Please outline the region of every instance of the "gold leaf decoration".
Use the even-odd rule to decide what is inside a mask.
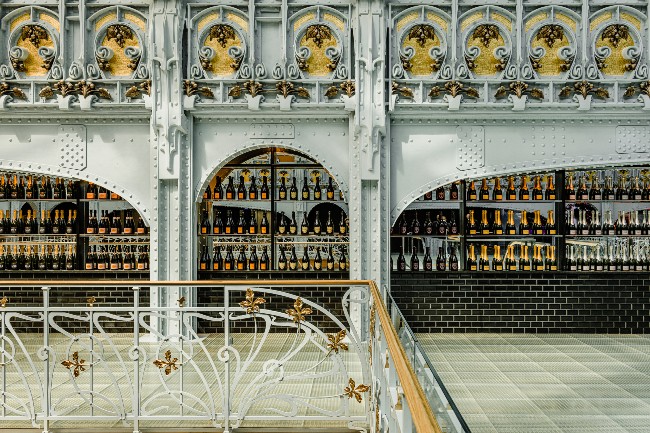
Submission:
[[[39,48],[42,40],[49,41],[49,35],[47,31],[43,27],[36,25],[27,25],[22,28],[21,37],[22,40],[29,40],[34,47]]]
[[[428,94],[428,97],[432,98],[436,98],[440,96],[441,92],[442,89],[438,86],[433,86],[430,90]]]
[[[562,26],[555,24],[548,24],[541,27],[537,34],[536,39],[538,40],[542,39],[545,41],[549,48],[552,48],[556,41],[564,39],[564,31]]]
[[[309,307],[304,307],[302,299],[299,296],[294,303],[293,308],[287,309],[286,312],[288,315],[292,317],[294,323],[300,324],[300,322],[305,320],[307,315],[311,314],[314,311]]]
[[[234,30],[231,26],[223,24],[218,24],[211,27],[209,31],[209,39],[211,40],[216,39],[219,44],[224,48],[225,48],[229,40],[236,40],[236,34]]]
[[[146,94],[150,96],[151,94],[151,80],[146,80],[139,85],[139,88]]]
[[[325,94],[326,97],[331,99],[337,96],[339,92],[338,88],[336,85],[332,85],[326,89]]]
[[[542,90],[537,88],[536,88],[529,90],[529,96],[535,99],[541,100],[544,99],[544,95]]]
[[[3,81],[0,85],[0,95],[9,95],[16,99],[20,99],[27,100],[27,97],[23,90],[17,87],[12,87],[7,83]]]
[[[172,360],[171,350],[167,350],[164,355],[166,357],[163,359],[157,359],[153,361],[153,364],[160,369],[164,369],[165,375],[169,375],[174,370],[178,370],[178,358],[173,358]]]
[[[103,99],[112,100],[112,97],[106,88],[96,88],[95,84],[89,81],[81,80],[76,85],[76,89],[81,96],[87,97],[95,95]]]
[[[237,98],[241,97],[242,93],[242,87],[239,85],[237,84],[231,88],[228,93],[229,98],[230,97]]]
[[[495,98],[500,99],[506,97],[508,94],[508,92],[505,86],[500,86],[497,90],[495,94]]]
[[[472,87],[467,87],[465,90],[465,95],[472,98],[479,98],[480,96],[478,90]]]
[[[435,41],[435,31],[433,27],[429,25],[425,24],[418,24],[411,28],[408,34],[408,39],[410,40],[415,39],[418,44],[423,48],[428,40]]]
[[[177,304],[178,303],[180,308],[184,307],[186,300],[187,299],[183,296],[177,300]]]
[[[472,35],[472,39],[474,40],[478,39],[486,48],[489,47],[491,41],[498,39],[500,34],[497,26],[493,24],[482,24],[477,26]]]
[[[336,333],[327,334],[328,340],[329,342],[327,346],[329,350],[328,354],[332,352],[339,353],[339,350],[348,351],[348,344],[342,342],[346,336],[346,330],[342,330]]]
[[[4,309],[9,301],[5,294],[0,300],[0,307]]]
[[[114,40],[122,48],[124,48],[127,39],[133,39],[133,33],[131,29],[127,25],[119,24],[113,24],[107,28],[106,34],[107,40]]]
[[[629,30],[627,26],[622,24],[611,24],[604,29],[601,35],[601,40],[608,40],[614,47],[618,47],[619,43],[623,40],[627,40],[629,36]]]
[[[96,302],[96,298],[93,296],[92,296],[88,298],[87,297],[86,301],[89,307],[93,307]]]
[[[54,96],[54,92],[52,88],[49,86],[45,86],[39,93],[39,97],[45,99],[49,99],[53,97]]]
[[[72,355],[72,360],[65,360],[60,363],[69,370],[72,369],[74,377],[78,377],[81,372],[85,371],[86,367],[84,359],[79,359],[79,354],[75,351]]]
[[[639,85],[641,93],[646,94],[644,95],[650,96],[650,81],[647,81],[643,82]]]
[[[330,29],[328,26],[320,24],[314,24],[316,25],[311,25],[306,29],[305,36],[308,40],[312,40],[316,45],[317,47],[321,48],[325,40],[332,40],[332,34]]]
[[[398,94],[403,97],[411,99],[414,98],[414,94],[412,90],[409,88],[405,86],[400,87],[398,83],[393,81],[391,89],[393,95],[394,94]]]
[[[243,87],[250,95],[254,97],[262,93],[263,93],[263,85],[260,83],[253,80],[249,80],[249,81],[244,82]]]
[[[355,398],[358,403],[361,403],[363,398],[361,394],[366,392],[371,388],[367,385],[361,384],[357,385],[353,379],[349,378],[348,386],[344,388],[344,395],[348,396],[348,398]]]
[[[260,307],[259,306],[266,303],[266,301],[263,297],[259,297],[255,298],[255,294],[252,289],[248,288],[246,291],[246,299],[238,304],[245,309],[247,314],[253,314],[260,311]]]
[[[76,88],[75,84],[71,82],[67,82],[63,80],[60,80],[53,85],[53,88],[59,92],[63,97],[68,96],[74,94]]]
[[[571,96],[572,90],[570,86],[565,86],[560,90],[559,97],[562,98],[566,98],[570,96]]]
[[[131,86],[125,93],[125,96],[128,98],[133,98],[131,99],[139,98],[141,95],[141,93],[137,86],[133,85],[135,86]]]

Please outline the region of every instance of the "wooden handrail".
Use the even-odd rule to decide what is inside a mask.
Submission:
[[[376,311],[386,339],[387,347],[392,357],[398,377],[410,411],[417,433],[443,433],[435,418],[421,386],[416,376],[391,320],[380,292],[375,282],[370,280],[223,280],[179,281],[118,280],[103,279],[105,280],[0,280],[0,287],[20,286],[25,287],[80,287],[84,286],[97,287],[144,287],[151,286],[155,287],[186,286],[274,286],[341,286],[368,285],[374,301],[377,307]]]
[[[385,336],[388,349],[391,354],[399,380],[409,408],[417,433],[442,433],[440,426],[434,416],[428,401],[409,361],[405,351],[391,320],[380,292],[374,281],[369,281],[369,285],[374,301],[377,306],[376,310]]]

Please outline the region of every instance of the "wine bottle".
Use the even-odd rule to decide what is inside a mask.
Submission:
[[[260,199],[263,200],[268,200],[269,198],[269,189],[266,176],[263,176],[263,180],[262,185],[260,191]]]
[[[434,191],[430,190],[426,192],[425,193],[422,198],[424,201],[428,201],[433,200],[433,192]]]
[[[425,255],[423,259],[423,270],[427,272],[432,271],[432,259],[430,255],[430,247],[427,246],[425,249]]]
[[[260,259],[259,268],[263,271],[270,270],[270,260],[268,256],[267,247],[268,246],[263,246],[263,251]]]
[[[235,190],[233,181],[232,176],[228,176],[228,183],[226,187],[226,191],[225,196],[226,200],[234,200],[235,198]]]
[[[200,229],[199,233],[203,235],[211,233],[210,232],[210,228],[211,226],[208,213],[206,209],[202,213],[202,220],[200,225]]]
[[[501,218],[501,210],[499,209],[495,209],[494,214],[494,218],[491,230],[494,235],[498,235],[499,236],[503,235],[504,232],[502,223]]]
[[[502,256],[501,257],[500,246],[498,245],[494,245],[494,253],[492,261],[492,270],[495,271],[503,271],[504,269],[504,264]]]
[[[316,178],[314,189],[314,200],[321,200],[322,196],[322,192],[320,182],[320,178],[318,175]]]
[[[514,176],[509,176],[508,179],[508,187],[506,191],[506,200],[513,201],[513,200],[517,200],[517,196],[515,187],[515,183]]]
[[[469,214],[467,232],[470,235],[475,235],[478,233],[478,229],[474,216],[474,210],[469,210]]]
[[[327,270],[331,271],[334,270],[335,262],[333,254],[332,247],[329,247],[329,250],[327,260]]]
[[[527,177],[526,175],[522,175],[521,185],[520,187],[519,196],[519,200],[530,200],[530,192],[528,188],[528,184]]]
[[[234,257],[232,251],[232,247],[228,246],[226,250],[226,256],[224,262],[224,269],[228,271],[230,271],[234,270],[235,266],[234,261],[235,263]]]
[[[326,234],[331,235],[334,233],[334,227],[333,222],[331,216],[331,211],[328,210],[328,214],[326,222]]]
[[[436,189],[436,200],[440,201],[444,201],[446,197],[445,196],[445,190],[444,186],[441,186]],[[430,192],[427,194],[431,194]]]
[[[213,249],[213,256],[214,258],[212,264],[212,270],[219,271],[224,269],[224,263],[223,258],[221,254],[221,247],[216,245]]]
[[[478,270],[485,272],[490,270],[490,265],[487,250],[488,246],[484,244],[482,245],[481,246],[481,254],[480,256]]]
[[[264,211],[260,225],[260,234],[267,235],[265,234],[270,234],[270,226],[269,222],[267,218],[267,213],[265,212]]]
[[[322,230],[322,227],[319,214],[319,213],[318,209],[315,213],[313,228],[314,233],[317,235],[321,234]]]
[[[412,250],[412,254],[410,262],[410,267],[411,271],[419,271],[419,263],[420,265],[419,259],[417,255],[417,247],[413,246]]]
[[[254,176],[251,176],[251,183],[248,192],[248,196],[249,200],[257,200],[258,198],[258,192],[256,180]]]
[[[473,201],[477,200],[477,194],[474,180],[470,181],[470,182],[466,192],[467,201]]]
[[[221,182],[221,178],[220,176],[216,176],[216,182],[215,187],[213,191],[213,200],[223,200],[224,195],[223,188]]]
[[[322,259],[320,251],[320,247],[317,247],[316,249],[316,253],[314,261],[314,270],[318,271],[322,270]]]
[[[298,200],[298,191],[296,183],[296,179],[297,178],[293,177],[292,184],[290,188],[289,193],[290,200]]]
[[[576,195],[576,200],[586,200],[588,197],[588,193],[587,186],[586,184],[587,180],[586,176],[582,176],[580,180],[578,189]]]
[[[287,269],[288,265],[284,247],[280,247],[280,255],[278,259],[278,269],[283,271]]]
[[[552,175],[548,175],[547,178],[547,184],[545,194],[545,199],[548,200],[556,200],[557,196],[555,187],[554,182],[554,176]]]
[[[310,269],[310,261],[308,253],[308,248],[304,246],[303,251],[303,256],[301,260],[301,268],[304,272]]]
[[[278,194],[278,199],[281,200],[286,200],[287,198],[287,190],[284,177],[281,177],[280,182],[281,180],[281,183]]]
[[[212,191],[209,184],[208,184],[205,189],[203,193],[202,199],[205,201],[206,200],[210,200],[212,196]]]
[[[468,248],[467,266],[467,270],[472,271],[477,271],[478,269],[474,249],[475,248],[473,244],[470,244]]]
[[[310,190],[308,185],[307,176],[304,176],[302,190],[302,200],[309,200],[310,198]]]
[[[97,187],[94,183],[90,182],[89,182],[87,186],[86,193],[86,199],[90,199],[93,200],[98,198],[97,193]],[[41,198],[46,198],[47,194],[47,188],[45,184],[45,178],[43,177],[42,179],[40,195]]]
[[[482,212],[482,216],[481,223],[479,229],[479,233],[482,235],[490,235],[491,231],[487,216],[487,210],[483,209]]]
[[[487,178],[482,178],[482,183],[479,194],[479,199],[483,201],[486,201],[490,199],[490,193]]]
[[[254,245],[252,246],[251,247],[251,252],[250,257],[248,261],[248,270],[252,270],[253,271],[257,270],[259,266],[259,261],[256,250],[256,246]]]
[[[576,200],[576,193],[574,187],[573,175],[572,173],[568,173],[566,177],[565,184],[565,199],[568,200]]]
[[[241,246],[243,247],[240,247],[240,251],[236,262],[236,269],[239,271],[246,270],[248,266],[247,265],[247,259],[245,253],[245,247]]]
[[[420,224],[418,219],[417,212],[414,212],[414,219],[412,220],[411,227],[411,233],[414,235],[419,235],[420,233]]]
[[[501,178],[498,177],[494,178],[494,184],[492,196],[493,200],[498,201],[504,200],[503,199],[503,190],[501,186],[500,179]]]
[[[456,182],[455,182],[451,184],[450,191],[450,200],[456,201],[459,200],[459,194],[458,187]]]
[[[328,185],[326,190],[326,194],[327,200],[334,200],[334,191],[333,180],[331,176],[330,176],[328,180]]]
[[[397,270],[401,272],[407,271],[406,270],[406,261],[403,252],[403,248],[400,248],[400,250],[397,261]]]
[[[543,200],[544,196],[541,183],[541,179],[539,175],[534,176],[533,196],[533,200]]]
[[[201,250],[201,253],[199,261],[199,270],[203,270],[201,271],[208,270],[210,267],[210,263],[208,251],[208,247],[207,246],[203,246]]]

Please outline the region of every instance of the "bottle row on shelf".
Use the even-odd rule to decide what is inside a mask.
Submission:
[[[215,207],[213,211],[213,218],[211,223],[208,210],[204,210],[199,225],[199,235],[269,235],[274,229],[276,234],[283,235],[331,235],[335,234],[344,235],[348,233],[347,219],[343,211],[336,224],[330,210],[324,224],[321,219],[319,210],[315,211],[313,219],[309,221],[305,211],[300,227],[298,226],[295,212],[292,212],[291,218],[287,217],[284,212],[280,212],[276,222],[272,228],[269,215],[263,211],[261,220],[258,225],[255,211],[248,211],[240,210],[236,223],[233,217],[233,210],[227,209],[225,221],[220,210]]]
[[[434,235],[443,236],[448,234],[455,235],[459,234],[459,228],[457,222],[457,213],[453,211],[438,212],[435,221],[431,219],[430,211],[425,213],[424,221],[420,223],[417,211],[412,211],[413,216],[409,223],[406,218],[410,211],[405,211],[396,226],[391,228],[391,234],[406,235]]]
[[[248,187],[243,176],[239,176],[239,182],[236,186],[232,176],[228,176],[228,182],[224,189],[220,175],[216,177],[216,183],[213,190],[209,184],[204,191],[203,196],[203,201],[212,200],[216,201],[223,200],[236,200],[240,201],[251,200],[271,200],[271,195],[273,192],[269,186],[268,177],[263,175],[260,185],[252,175]],[[274,197],[277,200],[291,200],[295,201],[300,200],[306,201],[313,200],[318,201],[323,199],[323,188],[325,191],[325,196],[326,200],[332,201],[336,199],[335,188],[331,176],[327,185],[324,189],[320,183],[320,177],[317,177],[313,186],[309,184],[305,175],[300,192],[296,182],[296,177],[293,177],[291,185],[287,187],[285,177],[280,177],[280,184],[275,188],[277,193]]]
[[[97,216],[97,211],[89,211],[89,216],[85,231],[86,234],[100,234],[123,235],[143,235],[147,234],[147,228],[139,219],[135,219],[131,210],[121,211],[113,211],[111,216],[107,210],[102,210],[99,219]]]
[[[273,269],[269,256],[267,246],[263,246],[261,256],[258,257],[256,245],[251,245],[248,255],[244,246],[240,247],[239,252],[236,258],[231,245],[225,248],[225,258],[222,254],[220,246],[214,246],[212,257],[210,255],[208,246],[204,246],[199,257],[199,271],[209,270],[218,271],[265,271]],[[327,258],[323,258],[320,247],[315,247],[313,257],[309,253],[309,249],[305,246],[301,259],[297,256],[295,246],[291,246],[289,254],[285,248],[280,248],[276,269],[282,271],[295,271],[299,270],[306,271],[335,270],[344,271],[349,267],[343,248],[336,258],[331,247],[328,250]]]
[[[628,179],[629,170],[618,170],[618,180],[615,188],[613,175],[605,175],[602,183],[600,178],[602,171],[589,171],[580,176],[577,185],[577,189],[574,183],[574,173],[568,173],[565,182],[565,199],[570,201],[575,200],[591,200],[595,201],[604,200],[611,201],[644,200],[650,200],[650,181],[647,170],[641,170],[643,185],[639,185],[640,177],[638,176]],[[589,178],[589,187],[587,184]]]
[[[581,210],[579,209],[574,212],[567,212],[567,235],[572,236],[648,236],[650,233],[650,218],[649,211],[618,211],[618,217],[614,222],[612,219],[612,213],[610,210],[606,211],[602,222],[600,212],[596,210]]]
[[[143,271],[149,270],[149,247],[144,245],[136,246],[130,245],[98,246],[89,246],[85,261],[85,270],[121,270],[128,271],[132,270]]]
[[[9,235],[24,234],[30,235],[37,234],[75,234],[77,231],[77,210],[69,210],[66,217],[65,211],[55,210],[53,219],[50,211],[42,210],[40,219],[37,218],[37,213],[30,210],[27,211],[26,216],[23,215],[23,211],[14,209],[10,218],[9,211],[0,210],[0,234],[11,234]]]
[[[14,245],[11,247],[0,244],[0,271],[23,270],[29,271],[44,270],[73,270],[77,269],[76,249],[74,245],[60,245],[56,244],[50,245]]]
[[[514,211],[508,209],[506,223],[504,227],[501,217],[501,209],[494,210],[492,218],[488,219],[488,210],[482,210],[482,215],[480,224],[476,221],[475,214],[475,210],[471,209],[469,213],[466,232],[467,236],[502,235],[521,235],[528,236],[533,235],[540,236],[557,234],[557,228],[555,222],[553,210],[549,210],[545,219],[541,216],[541,211],[537,210],[530,212],[524,210],[520,212],[520,221],[518,227],[515,223]]]
[[[554,175],[548,175],[544,176],[546,180],[545,186],[543,184],[541,175],[537,175],[533,176],[533,180],[532,191],[529,187],[528,175],[522,175],[518,190],[515,185],[515,176],[508,176],[508,186],[504,189],[501,185],[501,179],[497,177],[493,179],[492,189],[490,188],[487,177],[482,179],[480,188],[477,191],[475,179],[468,182],[466,193],[466,201],[501,201],[505,199],[509,201],[550,200],[558,200],[556,189],[554,183]]]
[[[642,245],[634,242],[603,245],[568,245],[566,255],[566,263],[565,270],[570,271],[650,271],[650,253],[648,243]]]
[[[2,173],[0,176],[0,200],[73,200],[77,199],[100,200],[122,200],[122,197],[116,193],[93,183],[89,183],[83,187],[81,182],[70,179],[66,179],[58,177],[28,175],[12,173]]]

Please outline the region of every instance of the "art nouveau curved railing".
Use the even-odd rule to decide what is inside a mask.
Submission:
[[[394,431],[397,423],[403,431],[441,432],[395,332],[376,285],[368,281],[274,281],[148,282],[118,281],[107,283],[76,281],[7,282],[0,282],[0,424],[5,428],[39,427],[45,432],[61,428],[125,428],[138,432],[142,428],[213,428],[227,431],[239,427],[266,427],[277,426],[302,428],[318,426],[376,432]],[[167,290],[172,288],[182,295],[175,306],[152,307],[147,304],[149,289]],[[98,301],[91,293],[118,290],[120,299]],[[185,306],[185,296],[197,296],[211,300],[199,306]],[[28,292],[42,291],[40,302],[26,302]]]

